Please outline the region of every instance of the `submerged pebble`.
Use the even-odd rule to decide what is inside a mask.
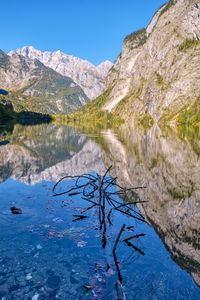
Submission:
[[[38,250],[42,249],[42,247],[39,243],[36,247]]]
[[[39,296],[38,292],[37,294],[35,294],[32,298],[32,300],[38,300]]]
[[[31,273],[30,273],[26,275],[26,280],[31,280],[32,278],[32,277]]]

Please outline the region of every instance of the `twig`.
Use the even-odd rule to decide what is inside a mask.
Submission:
[[[116,177],[114,178],[113,178],[111,182],[107,183],[109,184],[103,189],[105,190],[111,185],[113,185],[113,182],[118,178]]]
[[[145,255],[144,252],[128,241],[124,241],[127,245],[133,248],[140,253],[140,254]]]
[[[124,188],[118,184],[116,182],[117,177],[112,178],[107,176],[112,167],[111,165],[106,171],[104,175],[95,174],[95,176],[91,174],[85,174],[78,176],[65,176],[56,183],[53,188],[54,196],[68,194],[68,196],[74,196],[82,193],[82,199],[87,201],[91,203],[89,207],[83,208],[80,215],[73,215],[74,219],[73,222],[77,221],[82,220],[88,217],[82,214],[95,207],[97,207],[99,229],[102,235],[101,241],[102,243],[102,247],[105,248],[107,243],[107,229],[108,223],[112,226],[111,218],[111,214],[114,209],[123,214],[138,220],[146,223],[146,222],[142,215],[130,205],[135,205],[138,203],[145,203],[148,201],[140,201],[126,202],[118,197],[113,197],[118,199],[114,199],[110,196],[118,195],[117,196],[121,195],[128,196],[126,192],[133,190],[146,188],[145,186],[141,186],[130,188]],[[115,285],[116,285],[117,299],[122,300],[126,299],[122,282],[122,277],[120,272],[119,263],[116,254],[116,250],[122,234],[125,229],[125,223],[121,228],[115,241],[114,246],[112,251],[115,264],[118,276],[118,280]],[[55,193],[55,190],[59,183],[66,179],[74,179],[74,187],[69,186],[67,191],[59,193]],[[144,256],[144,252],[131,243],[130,240],[144,236],[143,232],[142,234],[138,234],[128,237],[123,240],[127,245],[137,251]],[[129,226],[127,229],[134,231],[133,226]],[[107,214],[107,203],[110,207],[110,209]],[[110,267],[111,266],[107,265],[107,272]],[[117,189],[116,193],[111,191]],[[119,292],[119,285],[121,288],[121,292]]]
[[[125,295],[123,286],[121,282],[119,280],[118,283],[121,287],[122,292],[122,296],[121,300],[126,300],[126,296]]]
[[[77,217],[71,221],[73,222],[78,221],[84,219],[88,217],[89,216],[79,215],[72,215],[75,217]]]
[[[112,167],[112,164],[107,170],[103,176],[102,180],[102,182]]]
[[[65,179],[70,178],[72,179],[77,178],[83,177],[84,178],[91,179],[89,176],[85,175],[71,176],[73,175],[69,175],[62,177],[54,186],[52,192],[53,190],[53,193],[57,185]]]
[[[112,212],[112,208],[111,208],[108,214],[107,218],[110,225],[112,225],[112,223],[110,219],[110,216]]]
[[[84,197],[81,197],[82,199],[94,204],[95,205],[99,206],[99,203],[97,203],[91,200]]]
[[[123,240],[125,241],[125,242],[130,240],[134,238],[138,238],[142,236],[143,236],[147,235],[145,234],[141,233],[143,234],[138,234],[127,238]]]
[[[93,204],[93,205],[83,210],[82,213],[83,213],[91,209],[97,205],[95,204]]]
[[[114,251],[113,254],[115,264],[117,271],[119,281],[122,282],[123,279],[121,275],[119,267],[119,263],[117,259],[116,253]]]
[[[127,215],[140,221],[147,223],[144,219],[139,218],[127,212],[121,211],[120,209],[114,208],[115,209],[120,212]]]
[[[77,195],[82,193],[80,192],[76,192],[68,194],[68,196],[72,196]]]
[[[113,252],[113,254],[116,250],[117,245],[119,241],[121,235],[124,230],[125,226],[125,225],[124,223],[118,235],[114,245]]]
[[[116,207],[117,208],[124,207],[122,206],[134,205],[138,203],[145,203],[149,201],[133,201],[135,202],[130,202],[124,203]]]

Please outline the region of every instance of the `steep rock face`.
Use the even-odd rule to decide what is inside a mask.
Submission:
[[[22,106],[21,110],[29,110],[47,113],[61,113],[72,112],[89,102],[88,98],[78,85],[69,78],[61,75],[53,70],[43,65],[40,61],[36,60],[26,59],[25,57],[15,54],[8,56],[2,51],[0,51],[0,88],[14,91],[18,91],[14,96],[11,92],[11,96],[16,101],[18,106]],[[32,98],[30,102],[25,100]]]
[[[107,102],[104,106],[104,109],[110,111],[116,111],[126,118],[141,118],[146,114],[151,115],[155,121],[167,118],[176,119],[182,108],[186,109],[192,105],[200,95],[200,23],[200,1],[186,0],[170,0],[167,4],[160,8],[155,15],[147,28],[131,34],[125,38],[122,52],[109,72],[104,89],[112,89]]]
[[[85,60],[69,55],[65,54],[60,51],[52,52],[43,52],[35,49],[31,46],[29,47],[27,46],[10,52],[9,55],[17,54],[22,55],[27,58],[33,59],[37,59],[47,66],[53,69],[59,73],[65,76],[72,78],[74,82],[78,84],[84,91],[87,96],[91,99],[97,98],[102,91],[105,79],[109,70],[112,66],[112,64],[109,60],[102,63],[97,67]]]

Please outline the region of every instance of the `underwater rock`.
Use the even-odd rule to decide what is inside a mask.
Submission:
[[[20,208],[18,208],[14,206],[10,208],[11,212],[14,214],[22,214],[22,209]]]
[[[39,296],[38,292],[37,294],[35,294],[32,298],[32,300],[38,300]]]
[[[43,248],[39,243],[36,247],[36,249],[41,250]]]
[[[32,277],[31,273],[30,273],[26,275],[26,280],[31,280],[32,278]]]

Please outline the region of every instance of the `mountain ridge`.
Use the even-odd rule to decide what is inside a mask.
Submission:
[[[109,70],[113,64],[107,60],[96,66],[86,60],[76,57],[71,55],[65,54],[59,50],[54,52],[46,51],[43,52],[34,48],[33,46],[25,46],[15,50],[9,51],[8,55],[18,54],[23,56],[26,58],[37,59],[43,63],[46,66],[51,68],[62,75],[72,78],[73,81],[80,86],[88,97],[88,98],[93,99],[97,97],[102,92],[105,79]]]
[[[15,111],[25,110],[53,114],[57,113],[58,114],[73,112],[85,104],[89,102],[88,98],[80,87],[70,78],[62,75],[50,68],[45,66],[38,60],[34,60],[28,59],[23,56],[15,54],[8,56],[2,51],[0,51],[0,87],[5,90],[9,91],[8,95],[3,97],[4,98],[13,102]]]

